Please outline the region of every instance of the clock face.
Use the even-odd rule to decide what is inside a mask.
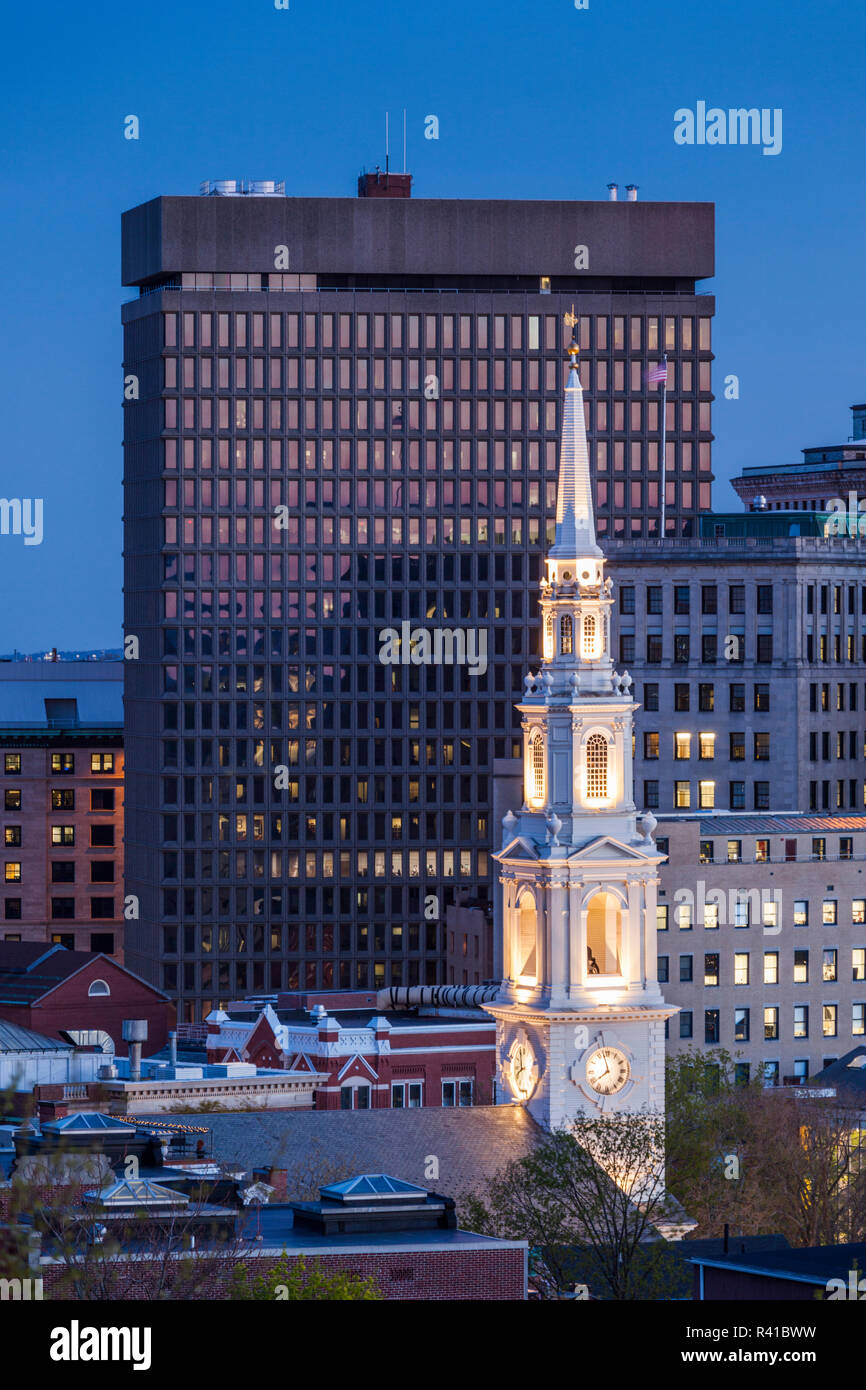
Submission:
[[[612,1046],[603,1046],[592,1052],[586,1061],[586,1075],[589,1085],[598,1093],[604,1095],[613,1095],[620,1091],[628,1081],[630,1073],[629,1061],[623,1052]]]
[[[534,1077],[535,1059],[531,1048],[527,1043],[522,1041],[515,1044],[510,1055],[510,1074],[512,1087],[516,1095],[522,1098],[528,1097],[534,1086]]]

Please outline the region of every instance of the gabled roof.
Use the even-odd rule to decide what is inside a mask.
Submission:
[[[85,968],[97,962],[105,962],[99,969],[110,969],[134,980],[160,999],[167,1000],[169,996],[108,956],[98,953],[70,951],[59,945],[46,945],[42,943],[20,943],[0,942],[0,1006],[25,1007],[38,1003],[62,984]]]
[[[337,1080],[342,1080],[351,1070],[356,1064],[363,1070],[367,1072],[374,1081],[378,1080],[377,1072],[374,1069],[361,1054],[355,1053],[347,1059],[345,1064],[338,1073]]]
[[[626,843],[613,836],[604,835],[583,845],[568,856],[570,863],[599,859],[607,861],[613,859],[630,859],[642,863],[648,860],[657,861],[660,857],[651,843],[645,848]]]
[[[504,847],[492,855],[495,860],[510,858],[520,858],[534,860],[538,860],[542,857],[536,845],[530,840],[521,836],[517,836]]]

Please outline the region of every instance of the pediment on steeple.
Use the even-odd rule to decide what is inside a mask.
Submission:
[[[537,846],[531,841],[523,837],[516,837],[492,856],[495,860],[526,859],[537,861],[542,857]]]
[[[618,860],[642,863],[649,862],[654,864],[658,861],[654,848],[650,854],[640,848],[625,843],[611,836],[606,835],[595,839],[569,855],[569,863]]]

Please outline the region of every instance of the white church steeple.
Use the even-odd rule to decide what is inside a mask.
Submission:
[[[604,556],[595,539],[590,472],[576,342],[571,341],[565,397],[554,538],[541,587],[542,658],[539,671],[526,677],[521,712],[524,747],[523,805],[504,818],[500,866],[503,981],[496,1004],[488,1007],[498,1020],[500,1100],[523,1100],[540,1123],[552,1128],[573,1117],[607,1108],[663,1110],[664,1020],[675,1011],[664,1004],[656,978],[656,898],[658,855],[652,837],[656,819],[646,814],[638,825],[633,795],[631,677],[615,672],[609,646],[613,583],[604,577]]]

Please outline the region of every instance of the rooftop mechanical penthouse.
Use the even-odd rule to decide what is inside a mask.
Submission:
[[[123,306],[125,401],[125,625],[140,654],[126,663],[126,891],[140,898],[140,920],[128,932],[127,961],[177,998],[187,1022],[249,989],[373,988],[441,980],[445,907],[460,886],[480,903],[489,900],[493,761],[520,748],[514,703],[537,643],[537,598],[544,548],[552,539],[565,348],[577,323],[598,534],[623,538],[658,534],[661,388],[645,376],[667,353],[666,532],[689,536],[711,502],[711,323],[715,302],[695,285],[713,272],[713,205],[630,201],[412,200],[407,182],[365,176],[358,198],[285,198],[275,186],[204,185],[204,197],[160,197],[123,215],[123,280],[140,294]],[[486,634],[487,668],[380,661],[381,632],[422,628]]]

